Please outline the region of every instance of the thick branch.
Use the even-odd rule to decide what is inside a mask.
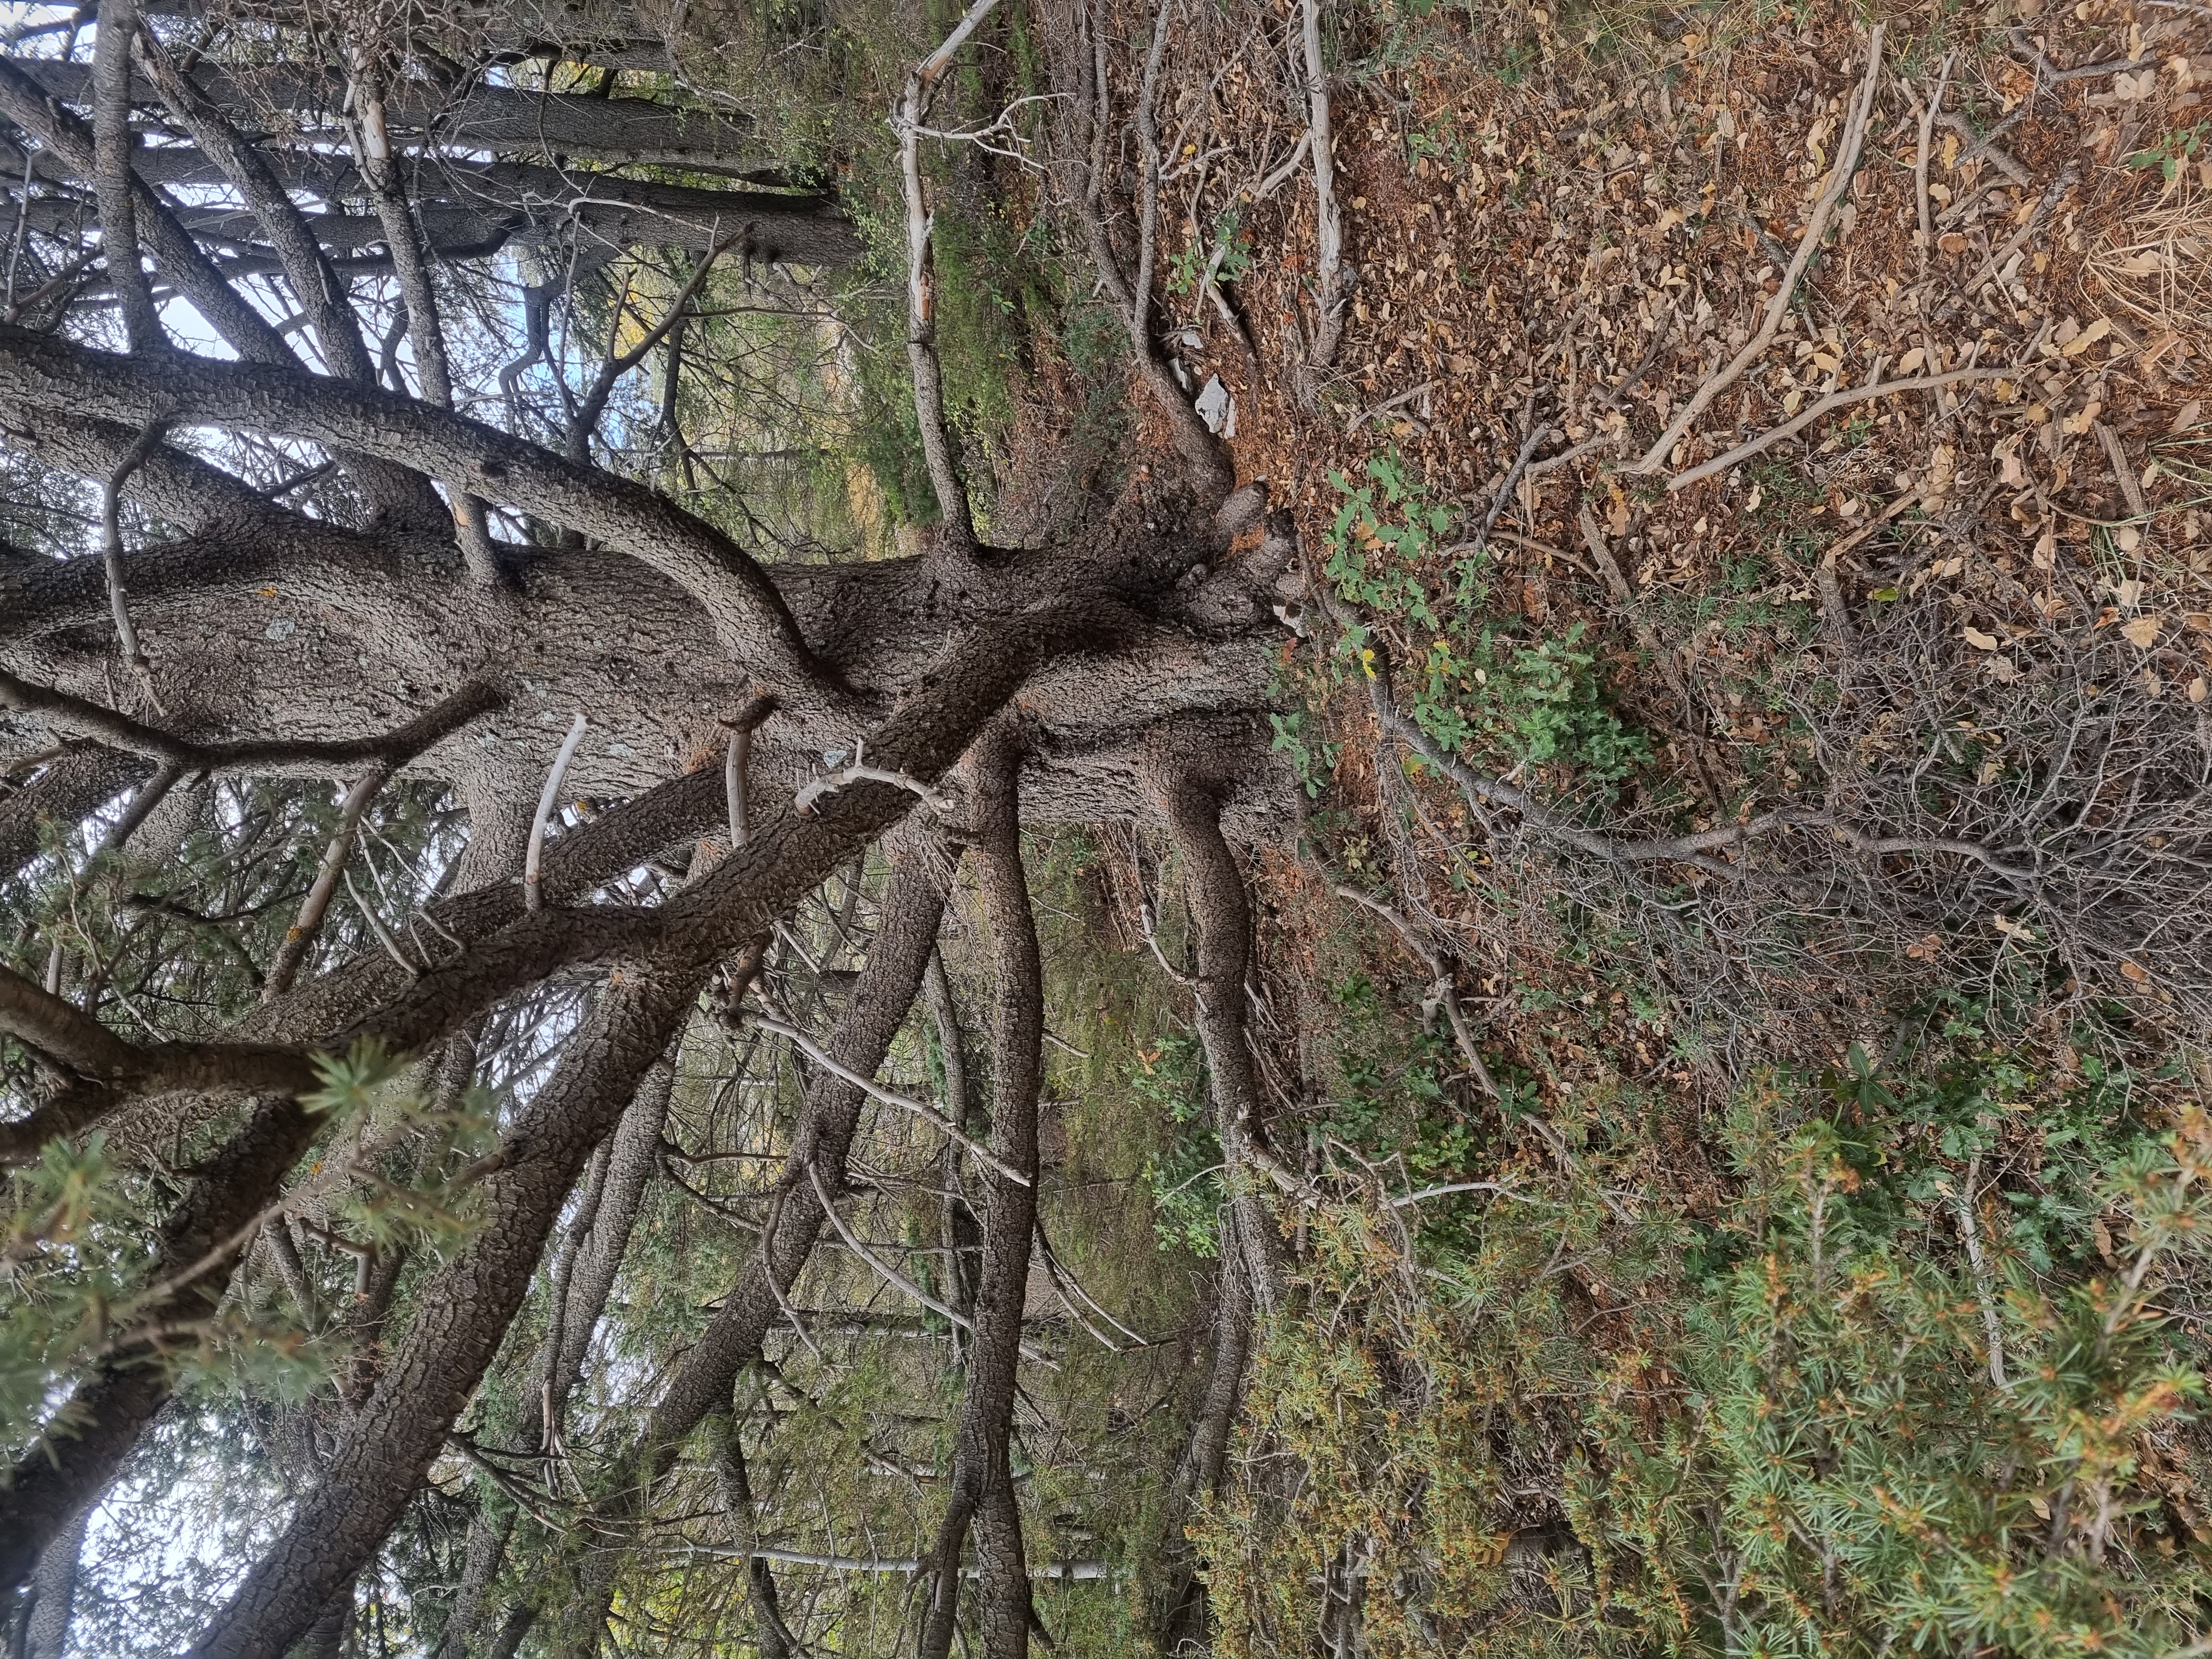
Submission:
[[[992,1020],[994,1066],[993,1146],[998,1161],[1017,1178],[988,1173],[981,1269],[975,1304],[974,1342],[957,1427],[947,1509],[932,1552],[933,1581],[918,1651],[921,1659],[947,1659],[957,1626],[960,1555],[971,1525],[976,1539],[982,1589],[981,1645],[995,1659],[1021,1659],[1027,1651],[1031,1615],[1027,1571],[1010,1456],[1023,1312],[1036,1220],[1037,1107],[1042,1081],[1042,969],[1020,851],[1018,810],[1020,750],[1003,726],[982,739],[974,760],[978,873],[990,934],[994,997]]]
[[[239,772],[283,767],[327,766],[335,769],[364,764],[395,769],[413,761],[475,719],[505,705],[507,693],[490,682],[472,681],[416,720],[376,738],[315,742],[252,741],[230,744],[199,743],[172,736],[133,718],[55,689],[38,686],[0,670],[0,705],[40,715],[55,727],[185,769],[210,772]]]
[[[129,188],[137,234],[152,252],[165,276],[245,361],[264,364],[297,365],[279,332],[225,280],[167,206],[134,173]],[[0,113],[33,134],[80,177],[96,178],[98,167],[94,137],[85,124],[50,99],[21,62],[0,58]],[[160,406],[152,403],[136,415],[121,417],[140,427]]]
[[[167,348],[140,258],[131,161],[136,138],[129,125],[130,42],[136,32],[136,10],[131,0],[100,0],[93,72],[94,187],[99,208],[106,267],[120,306],[130,349],[135,352],[159,352]]]
[[[191,1650],[191,1659],[280,1659],[337,1591],[370,1559],[408,1503],[499,1346],[527,1290],[547,1235],[591,1152],[610,1129],[690,1006],[702,975],[667,973],[641,963],[617,970],[573,1038],[554,1077],[515,1115],[494,1169],[478,1187],[483,1224],[421,1288],[418,1316],[333,1453],[321,1481],[301,1498],[283,1532]]]
[[[641,484],[572,462],[492,428],[403,396],[262,366],[191,360],[154,365],[81,348],[15,328],[0,326],[0,393],[116,420],[143,422],[156,410],[222,426],[293,435],[375,455],[451,478],[484,498],[519,502],[542,516],[623,549],[667,576],[701,604],[726,643],[762,681],[793,702],[843,707],[849,701],[808,646],[781,593],[756,562],[730,538]]]

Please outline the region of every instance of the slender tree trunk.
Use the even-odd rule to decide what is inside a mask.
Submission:
[[[374,1394],[350,1423],[319,1486],[302,1497],[283,1533],[191,1649],[191,1659],[280,1659],[343,1583],[367,1563],[409,1501],[486,1366],[527,1289],[548,1233],[585,1163],[666,1044],[695,995],[703,973],[670,974],[641,963],[617,967],[550,1079],[516,1116],[501,1146],[500,1164],[479,1187],[485,1224],[422,1286],[415,1324],[393,1354]]]
[[[832,1191],[841,1181],[867,1097],[860,1088],[825,1067],[811,1084],[785,1168],[769,1202],[775,1222],[654,1407],[636,1452],[617,1465],[636,1472],[599,1506],[599,1522],[618,1538],[654,1484],[666,1474],[682,1443],[711,1413],[726,1407],[738,1372],[758,1355],[825,1223],[807,1170],[811,1167]],[[869,1077],[879,1067],[917,999],[943,911],[952,852],[914,831],[893,839],[890,875],[874,939],[826,1051],[845,1069]],[[596,1644],[620,1554],[620,1543],[603,1548],[586,1564],[578,1619],[568,1651],[589,1654]]]

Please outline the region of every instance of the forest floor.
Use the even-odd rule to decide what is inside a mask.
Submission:
[[[1237,465],[1294,510],[1316,585],[1284,655],[1279,740],[1314,797],[1298,844],[1263,856],[1270,1000],[1296,1007],[1273,1060],[1278,1144],[1374,1188],[1358,1218],[1297,1216],[1309,1322],[1278,1327],[1255,1377],[1235,1490],[1200,1527],[1225,1653],[1281,1651],[1357,1622],[1375,1651],[1579,1651],[1605,1625],[1726,1638],[1739,1591],[1798,1638],[1867,1644],[1961,1625],[1977,1593],[1957,1574],[1905,1615],[1884,1601],[1871,1530],[1789,1534],[1779,1565],[1730,1531],[1779,1523],[1757,1504],[1723,1522],[1718,1494],[1778,1448],[1829,1433],[1832,1397],[1774,1383],[1777,1352],[1896,1396],[1950,1388],[1976,1337],[1916,1382],[1898,1310],[1823,1327],[1790,1296],[1821,1289],[1824,1194],[1885,1186],[1899,1204],[1854,1237],[1860,1283],[1886,1283],[1893,1250],[1939,1252],[1960,1306],[1990,1308],[1994,1270],[2032,1324],[2067,1275],[2118,1263],[2105,1160],[2198,1118],[2212,1071],[2172,1030],[2169,991],[2195,964],[2125,958],[2099,1002],[2060,973],[2046,995],[1999,992],[2018,925],[2002,909],[1946,921],[1874,958],[1769,957],[1756,933],[1707,939],[1710,978],[1527,869],[1433,771],[1402,775],[1370,701],[1376,671],[1446,751],[1475,753],[1578,819],[1702,834],[1819,794],[1831,763],[1805,704],[1831,648],[1949,687],[1984,780],[2042,760],[2002,710],[2057,628],[2126,641],[2127,690],[2205,742],[2212,613],[2212,13],[2165,3],[1875,10],[1887,34],[1856,175],[1826,229],[1808,230],[1869,74],[1866,23],[1836,8],[1462,11],[1388,0],[1332,19],[1336,176],[1352,286],[1334,366],[1314,384],[1316,194],[1297,157],[1297,6],[1200,10],[1177,27],[1160,91],[1162,311],[1193,386],[1218,376],[1233,399]],[[2206,1447],[2173,1425],[2130,1440],[2137,1550],[2202,1547]],[[1893,1449],[1791,1494],[1854,1516],[1911,1473],[1987,1497],[1972,1454],[1917,1469]],[[1810,256],[1766,349],[1671,447],[1638,458],[1761,326],[1803,244]],[[1437,950],[1453,958],[1497,1087],[1477,1090],[1438,1013]],[[1480,1182],[1517,1200],[1407,1220],[1389,1191]],[[1409,950],[1331,895],[1337,882],[1382,895],[1421,941]],[[1737,1264],[1781,1224],[1758,1318],[1712,1321],[1730,1297],[1760,1297]],[[1866,1602],[1838,1601],[1835,1552],[1857,1546]],[[1876,718],[1862,746],[1883,760],[1919,739]],[[1855,387],[1950,375],[1929,388],[1853,401]],[[1141,42],[1151,9],[1123,6],[1115,27]],[[1856,1151],[1820,1139],[1839,1111]],[[1736,462],[1668,485],[1741,444]]]

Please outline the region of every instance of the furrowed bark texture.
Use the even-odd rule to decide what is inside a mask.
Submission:
[[[1253,923],[1243,878],[1221,829],[1224,781],[1202,777],[1176,749],[1187,751],[1192,732],[1176,742],[1161,745],[1154,759],[1153,787],[1188,872],[1188,893],[1200,935],[1194,975],[1195,1019],[1212,1087],[1224,1162],[1245,1179],[1231,1181],[1236,1224],[1232,1231],[1251,1295],[1260,1306],[1272,1306],[1279,1296],[1282,1245],[1273,1221],[1250,1191],[1252,1172],[1261,1152],[1260,1091],[1245,1018]]]
[[[22,1659],[62,1659],[72,1617],[80,1559],[92,1506],[88,1504],[68,1527],[48,1544],[40,1558],[33,1583],[31,1601],[25,1621]]]
[[[702,607],[734,653],[766,684],[800,702],[835,693],[781,593],[757,564],[731,539],[641,484],[573,462],[492,428],[395,393],[316,379],[297,369],[191,360],[155,362],[91,351],[23,330],[0,325],[0,391],[30,402],[141,424],[156,410],[240,429],[289,434],[364,453],[455,480],[487,500],[517,501],[567,527],[623,546],[676,582]]]
[[[494,1354],[526,1291],[547,1236],[582,1168],[679,1025],[704,975],[641,964],[618,969],[569,1042],[556,1073],[521,1112],[501,1144],[501,1164],[481,1182],[482,1230],[423,1285],[416,1322],[391,1358],[375,1390],[349,1425],[319,1485],[302,1498],[286,1530],[191,1650],[191,1659],[279,1659],[318,1617],[333,1593],[369,1560],[410,1498]]]
[[[991,937],[994,1154],[1027,1184],[979,1169],[987,1195],[973,1345],[957,1428],[947,1510],[932,1553],[933,1569],[919,1649],[923,1659],[947,1659],[956,1634],[962,1545],[971,1528],[976,1541],[981,1599],[981,1632],[987,1659],[1024,1659],[1033,1614],[1010,1450],[1022,1323],[1036,1219],[1037,1111],[1042,1078],[1043,970],[1020,852],[1016,781],[1020,757],[1011,733],[1000,726],[980,743],[973,764],[976,799],[977,872]]]
[[[14,1592],[30,1575],[43,1549],[100,1496],[170,1392],[172,1374],[158,1355],[125,1351],[101,1363],[75,1389],[52,1429],[18,1462],[0,1497],[0,1594]],[[229,1140],[203,1166],[184,1200],[164,1223],[149,1280],[158,1284],[192,1266],[234,1235],[276,1195],[286,1176],[309,1146],[319,1123],[294,1100],[284,1098],[259,1103]],[[215,1311],[228,1285],[236,1252],[137,1316],[149,1323],[173,1324],[204,1319]]]
[[[598,1507],[601,1525],[619,1536],[655,1484],[668,1473],[684,1439],[711,1413],[726,1409],[738,1375],[757,1354],[825,1224],[808,1168],[834,1193],[840,1183],[867,1097],[860,1088],[824,1068],[811,1085],[790,1153],[769,1204],[776,1224],[755,1252],[653,1409],[636,1451],[617,1465],[636,1474]],[[916,1001],[943,913],[951,855],[918,831],[892,838],[892,866],[875,937],[825,1050],[843,1067],[872,1077]],[[609,1587],[623,1552],[619,1543],[605,1547],[585,1565],[585,1590],[570,1651],[590,1652],[605,1618]]]

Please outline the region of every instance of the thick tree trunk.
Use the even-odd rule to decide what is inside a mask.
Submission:
[[[493,1355],[527,1289],[551,1225],[582,1168],[684,1017],[704,975],[636,963],[618,967],[567,1048],[557,1072],[519,1113],[501,1145],[499,1166],[481,1182],[482,1229],[422,1287],[417,1316],[370,1397],[350,1423],[319,1485],[301,1498],[283,1533],[191,1649],[191,1659],[279,1659],[319,1615],[332,1595],[368,1562],[412,1496]]]
[[[1033,1614],[1011,1456],[1022,1323],[1036,1219],[1037,1107],[1042,1082],[1042,969],[1020,851],[1017,782],[1020,756],[1012,732],[1001,726],[979,744],[973,761],[978,875],[992,939],[993,1154],[1018,1181],[991,1170],[978,1170],[987,1193],[973,1345],[957,1427],[947,1510],[931,1554],[932,1577],[918,1651],[923,1659],[947,1659],[956,1634],[962,1546],[971,1528],[975,1537],[981,1583],[982,1646],[988,1659],[1024,1659]]]

